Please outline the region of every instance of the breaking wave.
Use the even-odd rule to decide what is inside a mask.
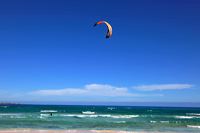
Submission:
[[[196,128],[200,129],[200,126],[194,125],[187,125],[188,128]]]
[[[185,113],[188,115],[196,116],[200,116],[200,113]]]
[[[200,117],[196,116],[175,116],[175,118],[180,119],[189,119],[200,118]]]
[[[60,116],[71,117],[85,118],[89,117],[87,118],[94,118],[101,117],[108,118],[121,119],[119,118],[123,119],[127,119],[139,117],[139,115],[116,115],[104,114],[94,115],[90,115],[76,114],[63,114]]]

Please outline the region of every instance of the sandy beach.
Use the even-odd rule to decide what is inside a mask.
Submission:
[[[62,133],[162,133],[160,132],[155,132],[157,131],[153,132],[135,131],[122,131],[106,130],[42,130],[26,129],[11,129],[7,130],[0,130],[0,133],[59,133],[57,132]],[[176,133],[174,132],[163,132],[166,133]]]

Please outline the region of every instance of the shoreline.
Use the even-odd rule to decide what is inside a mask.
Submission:
[[[152,131],[123,131],[121,130],[122,131],[114,130],[72,130],[74,129],[70,130],[72,129],[66,130],[57,130],[51,129],[53,130],[43,129],[0,129],[0,133],[59,133],[57,132],[62,133],[177,133],[175,132],[168,132]]]

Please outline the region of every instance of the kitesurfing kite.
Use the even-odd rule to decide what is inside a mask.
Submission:
[[[107,28],[107,31],[106,38],[110,38],[112,35],[112,27],[108,22],[104,21],[99,21],[95,23],[94,26],[94,27],[100,24],[106,24]]]

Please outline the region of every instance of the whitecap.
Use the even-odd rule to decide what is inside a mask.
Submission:
[[[78,114],[60,114],[60,116],[69,117],[73,117],[84,118],[89,117],[90,118],[103,117],[110,118],[119,119],[123,119],[124,118],[125,119],[139,117],[139,115],[114,115],[106,114],[102,114],[96,115],[98,114],[92,115]]]
[[[82,111],[82,114],[92,115],[96,113],[95,112],[87,111]]]
[[[150,123],[156,123],[156,121],[150,121]]]
[[[194,125],[187,125],[187,127],[192,128],[199,128],[200,130],[200,126]]]
[[[186,115],[199,116],[200,116],[200,113],[186,113]]]
[[[42,110],[39,112],[44,113],[55,113],[59,111],[55,110]]]
[[[182,119],[192,119],[197,117],[191,116],[175,116],[175,118]]]
[[[42,119],[44,119],[50,117],[50,114],[40,114],[39,118]]]
[[[41,117],[47,117],[51,115],[48,114],[40,114]]]
[[[122,118],[127,118],[125,119],[131,118],[135,118],[140,116],[138,115],[111,115],[112,118],[117,118],[115,119]]]

